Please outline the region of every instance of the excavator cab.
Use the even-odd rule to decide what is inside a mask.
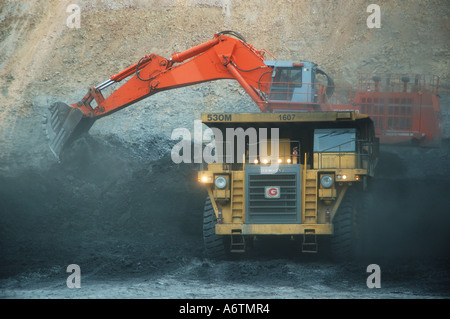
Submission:
[[[315,84],[316,80],[316,76],[317,64],[311,62],[299,61],[294,62],[284,61],[265,61],[265,64],[269,67],[273,68],[271,86],[270,84],[269,99],[271,101],[279,101],[303,103],[317,103],[317,88]]]

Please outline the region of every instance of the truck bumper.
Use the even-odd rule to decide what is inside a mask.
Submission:
[[[333,224],[216,224],[215,229],[217,235],[229,235],[237,233],[244,235],[300,235],[304,234],[305,230],[313,230],[316,235],[333,235]]]

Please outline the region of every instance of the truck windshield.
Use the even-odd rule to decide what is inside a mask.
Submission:
[[[314,135],[314,152],[356,152],[356,129],[351,128],[349,129],[319,129],[315,130]]]

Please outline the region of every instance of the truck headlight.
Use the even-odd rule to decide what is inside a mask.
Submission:
[[[333,182],[333,178],[329,175],[323,175],[320,180],[321,185],[325,188],[330,188],[332,186]]]
[[[227,183],[226,178],[222,176],[220,176],[215,179],[215,186],[220,189],[224,189],[226,187]]]

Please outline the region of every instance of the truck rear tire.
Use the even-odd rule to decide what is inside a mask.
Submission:
[[[225,236],[217,235],[215,233],[215,225],[217,224],[217,220],[209,195],[206,199],[205,204],[203,218],[203,237],[206,254],[207,258],[218,259],[225,259],[227,255],[227,251],[225,245]]]

